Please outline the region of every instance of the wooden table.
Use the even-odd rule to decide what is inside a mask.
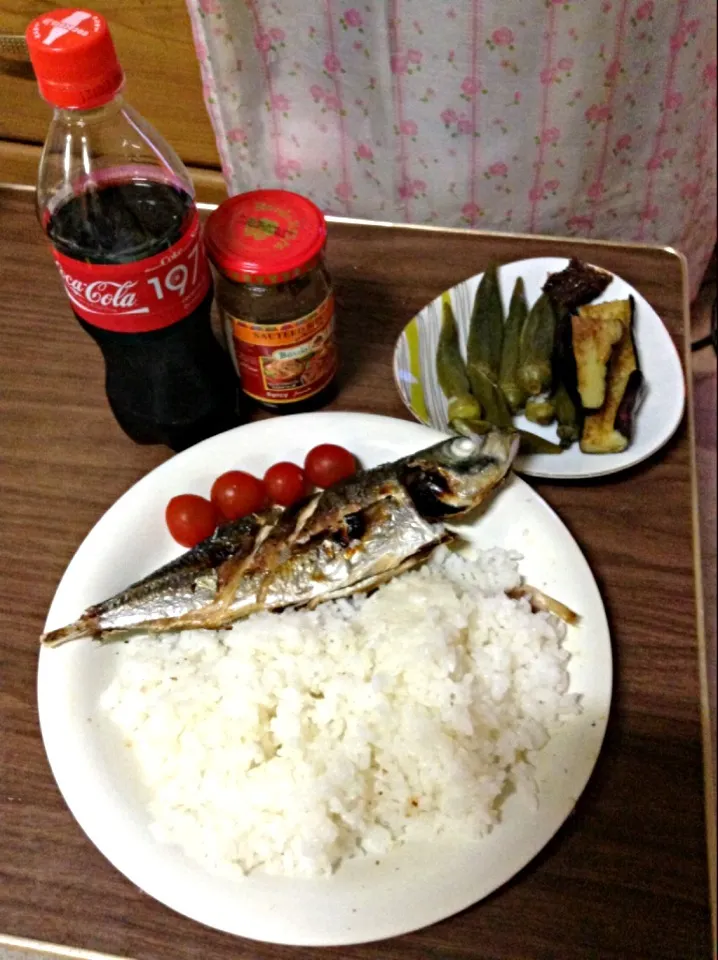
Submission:
[[[701,719],[692,532],[692,452],[687,421],[666,448],[647,463],[607,479],[577,483],[533,483],[575,534],[598,578],[611,622],[616,663],[614,701],[604,748],[595,772],[572,817],[541,855],[510,883],[478,905],[438,925],[393,941],[324,951],[328,957],[407,960],[575,958],[677,960],[709,957],[711,940],[703,791]],[[0,724],[0,932],[145,960],[228,960],[317,956],[318,952],[248,942],[214,932],[174,914],[136,889],[93,848],[71,816],[53,782],[39,734],[35,698],[37,639],[58,580],[76,547],[96,520],[129,486],[170,455],[165,449],[135,447],[114,423],[104,399],[102,366],[95,346],[73,319],[34,218],[32,195],[0,192],[0,331],[2,472],[0,478],[2,600]],[[627,278],[654,305],[683,354],[687,308],[682,261],[674,252],[614,245],[336,222],[330,228],[330,264],[337,286],[343,357],[342,389],[334,407],[406,417],[390,376],[392,348],[401,327],[422,305],[453,283],[481,270],[488,260],[577,253]]]

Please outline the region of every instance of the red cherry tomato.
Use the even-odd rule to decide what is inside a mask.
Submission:
[[[191,548],[212,534],[216,528],[219,518],[214,505],[204,498],[193,494],[183,494],[172,498],[169,502],[166,509],[166,522],[170,533],[174,539],[184,547]]]
[[[274,503],[284,506],[290,506],[300,499],[308,492],[308,488],[304,472],[299,466],[290,462],[279,462],[268,469],[264,477],[264,481],[269,497]]]
[[[356,462],[354,456],[346,449],[334,444],[321,444],[310,451],[306,458],[304,467],[307,478],[312,484],[324,488],[331,486],[341,480],[351,476],[356,472]]]
[[[261,510],[266,504],[266,490],[262,481],[252,475],[242,471],[234,470],[223,474],[216,479],[211,489],[211,500],[221,517],[227,521],[231,521]]]

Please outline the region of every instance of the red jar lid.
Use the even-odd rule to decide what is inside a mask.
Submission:
[[[70,109],[89,109],[98,107],[110,101],[122,87],[124,78],[105,18],[90,10],[67,8],[40,15],[29,24],[26,31],[26,41],[41,95],[54,106]]]
[[[276,189],[262,189],[234,196],[225,201],[210,215],[205,228],[205,242],[209,256],[220,272],[233,281],[264,285],[272,285],[289,280],[306,272],[316,265],[326,242],[326,224],[323,214],[313,202],[293,192]]]

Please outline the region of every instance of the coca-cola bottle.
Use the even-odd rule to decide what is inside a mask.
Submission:
[[[122,99],[123,74],[104,17],[82,9],[63,9],[36,17],[26,31],[28,46],[42,96],[55,108],[40,165],[37,198],[39,220],[52,244],[55,260],[77,319],[98,344],[105,358],[107,398],[119,425],[138,443],[164,443],[177,451],[237,423],[237,382],[229,358],[212,333],[210,314],[213,292],[191,181],[179,157],[150,125]]]

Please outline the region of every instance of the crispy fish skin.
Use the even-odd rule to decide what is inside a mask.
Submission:
[[[56,645],[81,637],[100,637],[107,631],[131,630],[140,627],[148,631],[167,629],[163,623],[201,610],[214,600],[219,584],[219,573],[225,560],[249,555],[263,531],[268,532],[276,519],[277,511],[268,511],[260,515],[254,515],[220,526],[213,535],[190,550],[109,599],[87,609],[78,621],[42,637],[43,644]]]
[[[75,623],[41,636],[42,645],[55,646],[76,638],[106,639],[135,630],[153,633],[194,628],[221,629],[259,610],[278,610],[322,602],[331,598],[368,590],[422,560],[433,548],[450,537],[441,521],[468,513],[486,499],[508,474],[520,441],[514,430],[490,430],[486,435],[453,438],[394,462],[360,473],[281,512],[267,511],[219,528],[212,537],[115,596],[87,609]]]

